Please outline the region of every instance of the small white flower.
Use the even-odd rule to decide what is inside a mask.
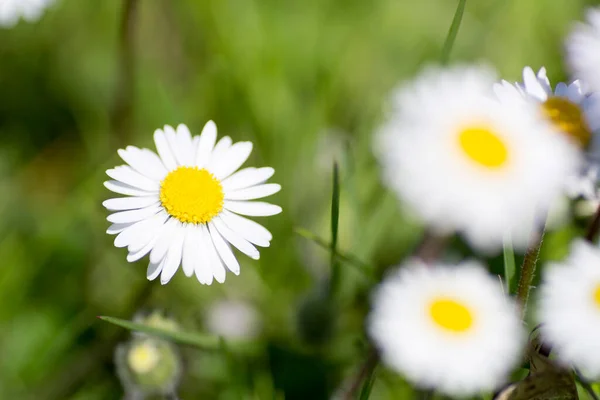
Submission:
[[[255,246],[268,247],[272,236],[262,225],[238,215],[255,216],[276,215],[282,211],[279,206],[250,200],[266,197],[279,191],[281,185],[264,183],[275,171],[271,168],[246,168],[236,172],[249,156],[252,149],[252,142],[240,142],[233,144],[231,138],[225,136],[215,144],[217,135],[216,125],[211,120],[204,126],[201,136],[192,137],[186,125],[180,124],[176,130],[169,126],[155,131],[154,138],[158,153],[132,146],[117,152],[127,164],[108,170],[107,174],[115,180],[105,182],[105,186],[113,192],[128,196],[106,200],[103,205],[113,213],[106,218],[113,223],[106,232],[117,235],[114,242],[116,247],[128,247],[127,261],[132,262],[150,254],[147,278],[151,281],[160,276],[161,285],[169,282],[181,264],[185,275],[189,277],[195,274],[200,283],[210,285],[214,279],[220,283],[225,282],[226,268],[237,275],[240,271],[240,266],[229,244],[255,260],[259,258],[259,253]]]
[[[546,269],[539,292],[538,320],[542,323],[541,331],[545,339],[552,345],[558,359],[566,364],[581,368],[586,375],[596,378],[600,376],[600,248],[579,239],[572,244],[571,253],[565,261],[558,263],[551,263]]]
[[[245,302],[237,300],[227,300],[218,302],[209,307],[206,319],[206,323],[208,331],[219,336],[230,339],[251,339],[257,336],[260,330],[260,326],[259,315],[254,307]]]
[[[525,337],[515,305],[505,296],[498,280],[492,277],[476,262],[464,262],[456,266],[440,264],[428,266],[416,261],[410,261],[385,280],[378,289],[374,298],[373,309],[368,321],[368,332],[381,352],[382,359],[387,365],[401,373],[421,387],[432,388],[453,396],[467,396],[482,391],[493,390],[502,384],[519,361]]]
[[[523,69],[523,82],[512,84],[504,80],[500,83],[494,84],[494,91],[502,102],[517,102],[521,99],[531,101],[538,105],[547,119],[551,124],[555,131],[566,136],[576,145],[585,150],[587,162],[583,163],[579,171],[565,181],[566,195],[572,198],[583,197],[587,199],[595,199],[597,195],[596,191],[598,162],[600,161],[600,138],[598,134],[600,127],[600,104],[598,95],[585,92],[580,81],[576,80],[569,84],[559,81],[554,90],[547,76],[546,70],[543,66],[536,75],[530,66]]]
[[[567,176],[572,175],[579,162],[579,155],[576,148],[563,137],[555,134],[536,106],[527,102],[510,103],[498,102],[493,95],[494,74],[486,68],[455,68],[446,70],[430,69],[396,92],[393,101],[391,113],[378,137],[376,150],[382,165],[384,182],[395,191],[433,228],[444,233],[459,231],[476,247],[482,250],[498,250],[501,246],[503,237],[509,233],[516,248],[526,248],[532,226],[522,221],[533,221],[540,210],[545,210],[560,192]]]
[[[600,8],[592,8],[587,10],[586,15],[587,23],[578,22],[567,37],[566,44],[566,59],[573,75],[584,81],[593,92],[600,92],[600,70],[598,67],[600,64]]]
[[[22,18],[29,22],[35,22],[41,17],[46,8],[50,6],[55,0],[0,0],[0,27],[10,28],[17,24],[20,18]]]

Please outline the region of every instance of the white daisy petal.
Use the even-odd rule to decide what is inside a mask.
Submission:
[[[160,212],[153,216],[144,220],[145,224],[140,232],[129,240],[128,249],[131,252],[136,252],[147,245],[150,241],[156,241],[165,223],[169,216],[163,209]]]
[[[167,172],[162,162],[158,156],[149,150],[143,148],[143,150],[133,146],[128,146],[125,150],[119,148],[118,153],[121,158],[135,170],[141,174],[150,178],[151,179],[160,181],[166,176]]]
[[[221,259],[213,243],[213,241],[207,226],[202,223],[201,227],[203,231],[204,248],[207,253],[207,255],[214,279],[220,283],[224,283],[226,275],[226,271]]]
[[[210,160],[211,154],[214,148],[217,136],[217,129],[215,124],[212,120],[206,123],[201,134],[200,139],[198,143],[196,154],[195,164],[198,168],[202,168],[207,165]]]
[[[185,229],[185,235],[183,243],[182,266],[183,271],[186,277],[191,277],[194,273],[196,260],[200,255],[198,251],[199,247],[195,237],[196,225],[194,224],[186,224]]]
[[[107,175],[116,180],[126,184],[143,190],[150,191],[157,191],[159,188],[159,182],[146,177],[146,176],[140,174],[128,166],[119,166],[112,169],[107,170],[106,173]]]
[[[209,232],[210,234],[218,254],[221,259],[230,271],[234,273],[235,275],[239,275],[240,271],[240,265],[228,244],[225,242],[214,225],[212,221],[208,224]]]
[[[208,235],[208,231],[204,229],[204,225],[197,225],[194,234],[194,241],[198,247],[198,250],[200,257],[196,258],[195,267],[194,271],[197,278],[200,283],[208,285],[212,284],[214,277],[213,272],[213,268],[211,264],[211,258],[209,255],[209,249],[207,244],[210,239]]]
[[[282,209],[280,206],[274,205],[269,203],[261,202],[238,201],[228,200],[224,200],[224,208],[228,210],[242,215],[251,216],[270,216],[275,215],[281,213]]]
[[[178,223],[176,228],[175,228],[170,242],[170,246],[165,257],[165,263],[161,274],[160,281],[162,285],[168,283],[173,277],[182,261],[182,256],[184,237],[184,230],[182,224]]]
[[[233,191],[229,191],[225,193],[225,199],[230,200],[250,200],[262,198],[269,196],[276,193],[280,191],[281,187],[279,184],[264,184]]]
[[[154,133],[154,137],[155,145],[157,149],[159,155],[164,165],[167,170],[171,171],[177,168],[177,162],[170,147],[164,132],[158,128]]]
[[[523,71],[523,82],[526,89],[528,93],[536,98],[541,101],[545,101],[548,97],[548,93],[544,89],[542,85],[541,85],[532,69],[529,67],[525,67]]]
[[[213,150],[210,156],[210,161],[203,167],[212,172],[212,166],[218,164],[231,146],[232,142],[231,137],[225,136],[218,141]]]
[[[256,185],[264,182],[274,174],[274,169],[269,167],[265,167],[261,168],[246,168],[239,171],[228,177],[221,182],[224,190],[228,191],[241,189]]]
[[[418,387],[434,388],[437,392],[460,398],[476,395],[483,391],[492,391],[503,384],[520,361],[526,337],[516,307],[504,294],[497,280],[488,274],[481,264],[474,262],[467,262],[456,265],[426,265],[413,260],[400,267],[396,272],[387,276],[375,293],[372,310],[368,319],[367,328],[369,335],[379,350],[383,362],[391,368],[401,373]]]
[[[220,217],[217,217],[211,222],[225,240],[226,240],[243,253],[253,259],[258,260],[260,257],[259,251],[249,242],[240,235],[227,226],[221,219]]]
[[[155,246],[152,250],[150,254],[150,262],[157,263],[164,258],[171,244],[171,240],[179,221],[174,218],[170,218],[163,227],[160,235]]]
[[[158,206],[150,206],[145,208],[133,210],[123,211],[111,214],[107,218],[108,221],[114,223],[133,223],[152,216],[156,214],[162,210],[162,207]]]
[[[215,163],[210,162],[209,168],[217,178],[221,180],[227,177],[240,168],[242,164],[246,161],[251,153],[253,147],[251,142],[239,142],[232,145],[222,156],[222,158]]]
[[[117,234],[121,232],[130,226],[134,224],[131,223],[115,223],[117,224],[113,224],[107,229],[106,233],[112,235]]]
[[[180,156],[182,160],[182,165],[190,166],[194,164],[195,158],[195,148],[193,147],[193,143],[191,134],[187,126],[183,124],[179,124],[176,129],[178,142],[181,155]]]
[[[127,261],[131,263],[139,260],[149,253],[152,249],[155,243],[156,243],[156,239],[153,239],[140,249],[136,251],[130,251],[126,258]]]
[[[565,97],[567,96],[568,87],[567,86],[564,82],[559,82],[556,86],[555,90],[555,94],[558,96]]]
[[[150,219],[145,219],[131,225],[126,229],[121,232],[115,237],[114,244],[117,248],[127,247],[130,243],[132,239],[144,233],[145,229],[149,224]]]
[[[157,191],[149,191],[140,189],[126,184],[115,180],[104,181],[104,186],[113,192],[124,195],[135,196],[148,196],[157,193]]]
[[[586,12],[586,23],[577,23],[571,31],[566,40],[566,56],[567,62],[573,75],[583,80],[594,93],[600,91],[600,71],[597,69],[600,64],[600,8],[588,8]]]
[[[258,246],[264,247],[268,247],[272,238],[272,234],[265,228],[261,225],[251,220],[225,210],[224,210],[219,217],[226,223],[229,228],[236,232],[248,241]]]
[[[164,259],[157,263],[149,262],[149,264],[147,270],[147,280],[152,281],[158,277],[162,270],[166,259]]]
[[[147,207],[153,205],[158,204],[159,200],[157,196],[149,196],[145,197],[134,197],[114,198],[106,200],[101,204],[110,211],[127,210],[138,209]]]

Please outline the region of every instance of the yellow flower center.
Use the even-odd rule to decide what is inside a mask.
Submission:
[[[433,301],[430,306],[430,315],[432,319],[437,325],[446,330],[455,333],[464,333],[472,327],[473,323],[473,316],[469,308],[457,301],[447,298],[440,298]]]
[[[143,343],[136,344],[131,347],[128,356],[128,364],[131,370],[140,374],[146,373],[154,368],[157,364],[159,360],[159,354],[157,349],[151,344],[147,342],[141,342]]]
[[[565,98],[561,97],[550,97],[542,104],[542,108],[545,114],[556,128],[573,140],[582,147],[586,147],[589,143],[591,139],[591,132],[585,120],[581,107]]]
[[[474,162],[481,166],[491,169],[496,169],[505,165],[508,160],[508,148],[502,139],[493,131],[486,127],[474,126],[461,130],[458,136],[459,143],[461,148],[468,157]]]
[[[219,214],[223,207],[224,197],[223,189],[221,183],[209,172],[205,169],[200,169],[196,167],[179,167],[169,173],[161,183],[160,195],[160,199],[163,206],[170,215],[185,223],[206,223],[210,221]]]
[[[595,303],[598,308],[600,308],[600,284],[598,284],[595,289],[593,295]]]

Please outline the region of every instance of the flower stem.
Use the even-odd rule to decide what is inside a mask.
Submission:
[[[535,234],[531,241],[524,258],[521,268],[521,273],[518,285],[517,294],[517,300],[521,308],[523,317],[525,315],[529,294],[535,273],[537,261],[539,256],[544,234],[544,228],[542,228],[540,233]]]
[[[462,17],[464,13],[466,2],[466,0],[459,0],[457,8],[452,22],[450,27],[445,41],[443,47],[440,59],[440,62],[444,65],[448,63],[450,54],[452,50],[456,38],[462,21]]]

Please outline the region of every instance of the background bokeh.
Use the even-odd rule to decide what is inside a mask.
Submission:
[[[340,163],[341,185],[340,248],[371,264],[377,276],[411,252],[423,230],[380,184],[376,162],[371,153],[371,137],[381,118],[382,103],[392,88],[438,58],[457,4],[452,0],[289,0],[138,0],[125,20],[126,1],[57,0],[38,23],[19,23],[14,29],[0,29],[0,374],[0,399],[118,399],[123,395],[113,364],[114,350],[130,333],[94,318],[101,314],[131,319],[136,311],[160,308],[176,319],[187,332],[214,330],[214,309],[224,300],[246,302],[259,322],[253,329],[264,351],[252,357],[182,348],[185,369],[179,395],[184,399],[326,399],[345,378],[353,374],[368,350],[363,329],[372,284],[354,268],[343,264],[339,301],[333,305],[322,293],[329,271],[328,252],[293,232],[302,226],[329,240],[332,161]],[[247,165],[275,167],[274,181],[284,188],[269,200],[284,207],[281,215],[260,220],[275,235],[270,248],[262,250],[259,262],[240,256],[241,276],[228,275],[224,285],[203,286],[179,272],[167,286],[145,280],[146,262],[126,263],[125,250],[114,248],[101,202],[111,195],[102,185],[106,169],[121,163],[115,150],[130,144],[153,149],[152,134],[156,128],[184,123],[197,135],[209,118],[216,121],[220,134],[254,142],[254,151]],[[561,53],[564,35],[592,1],[576,0],[469,0],[450,61],[484,61],[494,65],[505,79],[518,81],[523,65],[546,66],[552,82],[565,78]],[[412,399],[413,393],[401,377],[380,368],[371,398],[375,399]],[[547,236],[541,258],[561,257],[569,239],[583,228],[574,222]],[[453,244],[457,257],[470,252],[458,240]],[[493,268],[502,268],[500,255],[489,260]]]

